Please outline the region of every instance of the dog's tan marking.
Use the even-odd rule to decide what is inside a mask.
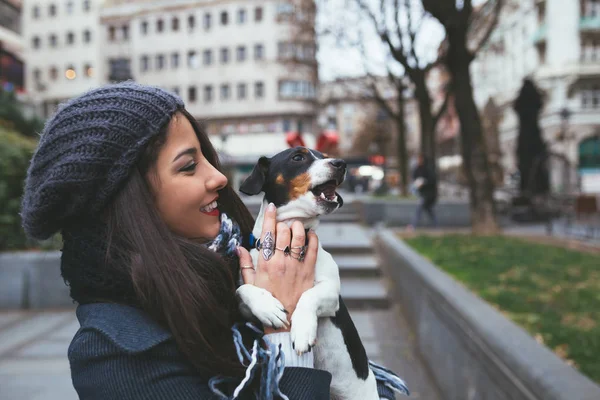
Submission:
[[[311,179],[309,173],[304,173],[291,180],[289,194],[290,200],[294,200],[303,195],[307,193],[311,185]]]
[[[310,151],[309,150],[305,148],[302,148],[298,151],[305,154],[306,154]]]
[[[285,180],[282,174],[279,174],[276,179],[276,183],[280,185],[284,185],[285,184]]]

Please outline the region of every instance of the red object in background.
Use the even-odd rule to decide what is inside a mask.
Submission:
[[[330,130],[328,131],[323,131],[318,137],[316,146],[316,150],[322,153],[328,153],[332,152],[338,146],[339,140],[339,134],[335,131]]]
[[[381,155],[372,155],[374,156],[369,156],[369,162],[374,165],[384,165],[385,163],[385,156]]]
[[[286,135],[286,141],[291,148],[300,146],[305,147],[305,144],[300,133],[296,132],[288,132]]]

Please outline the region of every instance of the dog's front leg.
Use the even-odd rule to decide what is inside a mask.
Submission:
[[[338,268],[332,256],[319,246],[315,274],[315,286],[303,293],[298,302],[295,310],[291,318],[292,324],[291,331],[291,335],[295,350],[300,354],[309,350],[316,342],[318,317],[334,317],[339,308],[340,281]]]

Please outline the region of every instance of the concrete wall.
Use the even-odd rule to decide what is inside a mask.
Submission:
[[[395,287],[393,291],[398,297],[416,334],[417,346],[447,400],[526,400],[600,400],[600,387],[565,363],[547,348],[539,344],[525,331],[507,319],[499,312],[418,254],[388,230],[382,229],[375,236],[375,246],[382,260],[382,266],[390,277]]]
[[[362,200],[356,202],[353,205],[359,213],[361,221],[368,225],[373,225],[377,223],[383,223],[387,226],[404,226],[411,224],[418,204],[417,200],[406,200],[402,201],[394,200],[379,200],[375,199],[367,201]],[[439,227],[467,227],[471,225],[470,207],[468,202],[452,201],[442,201],[437,203],[434,208],[438,221]],[[431,222],[427,214],[423,212],[420,227],[431,226]]]
[[[60,273],[60,252],[15,252],[13,253],[0,253],[0,309],[41,309],[75,307],[69,295],[69,289],[64,282]]]

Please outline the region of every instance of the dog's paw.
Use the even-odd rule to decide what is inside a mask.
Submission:
[[[243,285],[236,291],[240,300],[240,308],[247,308],[253,316],[259,320],[264,326],[268,326],[277,329],[287,327],[288,323],[287,316],[287,312],[281,303],[275,298],[267,290],[250,285]]]
[[[291,318],[292,322],[291,335],[293,346],[297,354],[300,355],[311,350],[316,343],[317,337],[317,322],[318,320],[316,314],[311,312],[307,312],[296,309]]]

